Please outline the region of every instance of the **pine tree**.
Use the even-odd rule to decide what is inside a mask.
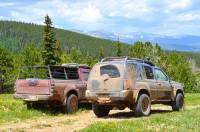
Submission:
[[[0,49],[0,92],[2,88],[6,85],[10,84],[10,83],[13,78],[12,72],[13,70],[13,60],[12,56],[13,57],[7,49],[1,48]]]
[[[41,50],[38,48],[34,46],[36,45],[29,43],[31,44],[27,44],[21,54],[21,60],[22,66],[30,66],[41,65],[43,64]]]
[[[56,40],[55,49],[55,51],[57,63],[60,63],[61,61],[62,50],[61,46],[61,42],[58,40]]]
[[[119,39],[118,37],[117,45],[116,56],[119,56],[117,57],[122,56],[122,47],[120,41],[119,43]]]
[[[81,63],[82,61],[82,56],[81,52],[77,50],[77,49],[73,47],[70,51],[70,58],[72,59],[73,63]]]
[[[99,59],[103,59],[105,57],[104,52],[104,50],[102,46],[99,51],[98,59],[99,57]]]
[[[44,37],[43,42],[44,46],[43,57],[45,65],[55,65],[58,61],[58,60],[56,56],[56,50],[55,46],[56,42],[55,35],[53,31],[52,22],[49,16],[47,15],[45,16],[45,20],[44,24],[45,22],[44,33]]]
[[[136,41],[130,48],[129,52],[129,56],[131,57],[143,59],[147,56],[146,55],[144,44],[140,41]]]

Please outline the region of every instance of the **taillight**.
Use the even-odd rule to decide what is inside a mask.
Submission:
[[[126,79],[124,81],[124,90],[128,90],[130,88],[129,81],[130,80]]]

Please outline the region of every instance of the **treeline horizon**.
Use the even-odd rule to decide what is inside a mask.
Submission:
[[[198,75],[193,73],[190,65],[189,60],[188,54],[191,56],[194,55],[198,61],[199,58],[192,53],[184,54],[185,52],[170,51],[166,51],[161,48],[159,44],[154,44],[150,42],[142,42],[138,41],[131,45],[127,45],[118,41],[113,41],[92,37],[85,35],[64,30],[58,29],[53,28],[53,32],[51,37],[55,37],[55,42],[55,46],[51,47],[54,51],[51,53],[53,54],[57,55],[53,57],[56,61],[51,61],[53,65],[59,65],[65,63],[79,63],[86,64],[92,67],[92,66],[103,58],[109,56],[128,56],[136,58],[145,59],[146,57],[150,57],[151,61],[158,66],[164,69],[168,75],[172,77],[173,79],[182,83],[185,85],[185,92],[199,92],[200,90],[199,88]],[[9,87],[13,88],[14,83],[17,78],[17,75],[21,66],[47,65],[50,59],[45,60],[44,53],[50,44],[46,42],[46,48],[44,43],[45,30],[45,26],[40,26],[33,24],[25,24],[17,22],[5,22],[0,21],[0,89],[6,89]],[[48,54],[52,50],[45,52],[48,59]]]
[[[10,50],[14,52],[17,52],[22,49],[28,44],[31,43],[35,44],[36,47],[40,47],[42,46],[43,32],[44,25],[42,25],[31,23],[22,22],[18,21],[0,20],[0,47],[9,49]],[[110,50],[110,49],[114,48],[118,41],[114,41],[106,39],[100,38],[95,37],[80,33],[68,30],[56,28],[54,28],[57,40],[61,43],[61,48],[66,51],[69,52],[71,48],[75,48],[82,51],[85,54],[89,54],[95,56],[98,52],[103,46],[106,57],[107,56],[114,56]],[[198,52],[185,51],[171,50],[164,49],[165,51],[170,52],[177,52],[185,54],[189,59],[190,57],[196,61],[198,66],[200,67],[200,51]],[[122,45],[123,53],[124,57],[128,55],[128,49],[131,45],[126,43],[120,42]]]

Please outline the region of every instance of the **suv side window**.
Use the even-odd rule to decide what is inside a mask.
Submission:
[[[146,79],[154,79],[153,71],[151,67],[147,66],[143,66],[144,71],[146,76]]]
[[[168,79],[168,77],[164,74],[162,70],[158,69],[155,69],[155,76],[156,80],[165,81],[169,80]]]

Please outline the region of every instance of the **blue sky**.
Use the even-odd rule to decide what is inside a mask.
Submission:
[[[31,22],[39,24],[43,24],[45,14],[49,14],[53,21],[54,26],[60,28],[72,30],[91,31],[97,30],[109,32],[120,33],[143,32],[156,34],[173,36],[174,35],[183,35],[187,34],[192,35],[196,35],[200,36],[200,0],[29,0],[0,0],[0,20],[13,20],[27,22]]]

